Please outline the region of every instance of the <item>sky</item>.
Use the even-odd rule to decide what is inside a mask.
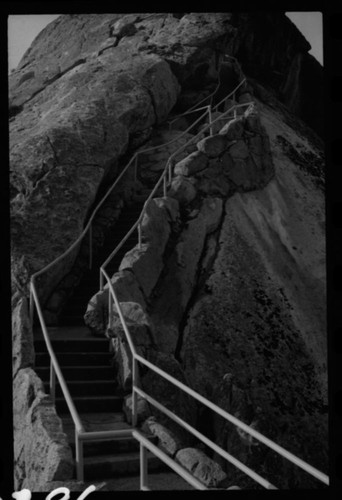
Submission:
[[[34,39],[45,26],[59,16],[59,14],[54,15],[36,14],[26,15],[10,15],[8,18],[8,50],[9,72],[16,67],[24,53],[31,44]],[[288,12],[287,15],[303,34],[312,46],[311,52],[322,65],[323,63],[323,47],[322,24],[322,14],[319,12]]]

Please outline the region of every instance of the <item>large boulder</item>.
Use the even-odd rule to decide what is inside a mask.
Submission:
[[[151,416],[145,420],[142,429],[145,433],[155,435],[158,439],[158,447],[170,456],[174,457],[178,450],[182,448],[182,443],[178,436],[173,432],[158,421],[155,417]]]
[[[12,361],[13,379],[21,368],[33,367],[35,358],[33,344],[33,336],[31,324],[29,317],[28,305],[26,297],[21,297],[17,303],[12,313]]]
[[[81,232],[87,214],[92,204],[101,181],[109,175],[115,176],[115,164],[127,148],[130,138],[157,121],[164,119],[175,103],[179,92],[179,86],[167,63],[157,55],[141,52],[133,56],[130,48],[121,46],[105,51],[95,58],[92,54],[105,34],[113,17],[109,15],[83,17],[85,23],[83,29],[91,28],[97,34],[90,37],[95,45],[82,49],[77,61],[73,59],[74,49],[70,47],[69,61],[64,61],[63,47],[66,51],[71,41],[62,40],[53,47],[49,55],[51,61],[54,53],[54,64],[43,65],[44,59],[37,54],[52,43],[52,39],[64,38],[66,31],[80,28],[78,16],[63,16],[54,25],[55,31],[51,33],[51,26],[42,33],[34,46],[25,56],[22,63],[10,79],[11,106],[22,110],[12,117],[10,124],[10,161],[12,241],[12,266],[14,286],[26,287],[30,274],[44,267],[63,252]],[[77,247],[72,255],[50,270],[46,278],[38,282],[39,296],[46,297],[56,283],[71,266],[77,252]],[[82,38],[78,30],[77,37]],[[32,76],[24,78],[27,73]]]
[[[205,198],[200,209],[194,212],[186,227],[182,233],[174,249],[165,265],[165,271],[154,293],[150,316],[150,320],[156,333],[156,342],[160,350],[170,353],[175,353],[178,341],[180,323],[196,283],[198,267],[207,235],[217,229],[220,223],[223,205],[221,199],[215,198]]]
[[[101,290],[94,295],[90,300],[87,306],[87,309],[84,315],[84,322],[96,335],[105,335],[108,324],[108,302],[110,294],[109,285],[106,283],[103,290]],[[123,270],[115,273],[111,280],[115,292],[119,302],[133,302],[139,305],[143,308],[146,306],[144,296],[134,275],[128,271]]]
[[[72,478],[74,465],[71,450],[67,442],[66,436],[63,432],[61,421],[57,414],[51,399],[44,391],[43,384],[31,368],[24,368],[19,370],[14,380],[13,392],[14,396],[13,401],[14,458],[14,484],[16,492],[24,487],[34,491],[39,487],[49,481],[68,480]]]
[[[120,270],[129,269],[135,276],[145,296],[149,297],[157,282],[163,267],[163,254],[171,232],[170,210],[174,209],[178,206],[174,202],[162,203],[152,199],[147,206],[146,211],[141,222],[141,231],[142,243],[140,249],[138,245],[126,253],[120,265]]]
[[[319,469],[327,472],[327,414],[326,347],[324,201],[320,184],[323,166],[321,153],[316,146],[287,126],[276,113],[268,108],[261,108],[262,125],[267,132],[275,161],[275,177],[265,188],[246,193],[236,193],[226,201],[224,218],[220,235],[217,239],[218,252],[209,276],[202,287],[187,318],[181,353],[182,365],[192,387],[268,437]],[[297,468],[289,477],[284,461],[280,458],[266,453],[265,448],[218,418],[212,425],[217,442],[233,452],[253,468],[261,463],[272,483],[284,488],[313,486],[312,480]],[[225,469],[233,483],[241,480],[229,469]],[[253,487],[246,479],[240,486]],[[317,456],[317,445],[321,451]]]
[[[209,488],[213,488],[218,487],[226,480],[227,476],[222,469],[219,464],[218,464],[207,456],[204,452],[196,448],[185,448],[178,451],[176,455],[176,460],[186,469],[191,472],[193,476],[206,486]]]

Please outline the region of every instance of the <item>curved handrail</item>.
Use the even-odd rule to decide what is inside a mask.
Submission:
[[[230,422],[280,455],[325,484],[329,484],[329,477],[276,443],[199,394],[138,354],[136,350],[124,317],[112,283],[110,278],[106,272],[103,264],[100,268],[100,272],[105,278],[108,284],[110,292],[109,297],[109,310],[112,296],[133,357],[134,367],[136,362],[140,362],[165,379]],[[185,428],[204,442],[215,451],[228,460],[241,470],[267,489],[277,489],[273,485],[246,466],[200,433],[190,425],[155,400],[137,386],[136,379],[133,375],[133,380],[132,387],[133,395],[138,394]],[[247,106],[245,115],[249,114],[254,108],[254,101],[233,106],[201,131],[198,135],[202,134],[211,125],[222,118],[234,109]],[[172,155],[171,155],[157,185],[165,178]],[[145,203],[144,208],[139,217],[139,222],[148,203],[152,196],[152,193]],[[175,156],[179,153],[179,150],[187,146],[188,142],[172,154]]]
[[[164,148],[169,145],[177,141],[187,133],[188,133],[191,128],[204,117],[207,112],[206,112],[201,115],[201,117],[184,131],[175,138],[165,143],[142,150],[136,151],[128,163],[119,175],[95,208],[92,214],[82,232],[74,242],[60,255],[51,262],[38,271],[31,275],[31,282],[34,282],[37,277],[42,274],[62,260],[79,244],[86,234],[91,225],[94,218],[100,208],[124,175],[133,162],[138,158],[138,156],[159,148]],[[207,106],[200,109],[207,109],[210,107]]]
[[[38,271],[33,274],[30,279],[30,316],[32,326],[33,320],[34,304],[36,307],[39,319],[51,361],[54,372],[61,386],[62,392],[68,407],[78,434],[85,432],[77,410],[72,399],[50,341],[41,307],[35,282],[38,276],[44,273],[72,252],[72,251],[82,240],[91,226],[93,220],[98,211],[125,174],[134,161],[137,161],[139,155],[167,146],[177,141],[182,137],[204,117],[208,113],[210,114],[210,107],[207,106],[205,111],[198,120],[194,123],[185,131],[180,134],[175,138],[163,144],[137,151],[125,167],[95,208],[82,232],[74,242],[60,255],[51,262]]]
[[[77,432],[84,432],[84,428],[82,424],[78,413],[74,404],[62,373],[60,367],[53,349],[51,343],[47,329],[45,323],[40,305],[37,292],[35,288],[34,284],[31,284],[33,297],[36,305],[39,318],[41,322],[44,339],[46,343],[48,352],[49,353],[54,370],[60,384],[64,397],[66,401],[76,428]]]
[[[147,199],[137,221],[136,222],[129,231],[124,238],[119,244],[107,258],[102,265],[103,268],[109,263],[112,258],[117,252],[132,233],[138,226],[139,222],[140,223],[145,212],[145,209],[148,203],[159,187],[165,175],[165,168],[164,171],[156,184],[153,189],[152,192]],[[185,135],[190,129],[196,125],[202,120],[206,113],[202,114],[188,129],[178,136],[177,135],[177,139],[164,144],[169,144],[172,142],[178,141],[181,137]],[[184,145],[175,152],[179,155],[180,150],[186,148],[192,140],[193,140],[199,135],[203,133],[203,130],[210,127],[210,124],[192,138]],[[167,166],[171,157],[175,156],[175,153],[171,153],[173,154],[168,158]],[[205,108],[209,108],[207,105]],[[100,282],[100,288],[102,288]]]
[[[146,211],[146,208],[150,200],[151,200],[158,189],[162,181],[168,173],[169,166],[174,158],[194,141],[209,129],[217,122],[220,121],[234,109],[247,106],[247,110],[252,103],[244,103],[239,105],[233,105],[230,109],[223,113],[218,117],[207,125],[199,132],[183,145],[175,151],[170,155],[165,168],[159,179],[146,201],[137,221],[134,224],[126,235],[116,248],[114,249],[101,266],[100,269],[104,269],[116,254],[123,244],[139,225]],[[100,289],[104,288],[103,287],[103,282],[100,276]],[[202,117],[198,118],[192,125],[193,127]]]

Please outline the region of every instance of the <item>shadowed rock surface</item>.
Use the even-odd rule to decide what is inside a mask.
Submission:
[[[187,118],[175,123],[173,130],[167,130],[164,123],[169,115],[188,108],[215,89],[220,56],[222,61],[221,80],[217,101],[229,93],[245,75],[249,78],[223,109],[216,110],[212,137],[203,123],[164,149],[144,154],[138,172],[138,190],[152,189],[173,150],[199,135],[176,157],[166,199],[160,194],[151,202],[142,221],[142,245],[128,250],[111,279],[139,354],[312,465],[327,473],[327,404],[324,175],[323,145],[320,137],[320,68],[308,54],[310,46],[283,13],[263,14],[189,13],[185,14],[114,14],[61,16],[42,31],[10,77],[10,129],[13,344],[16,486],[39,490],[72,477],[72,456],[57,414],[34,371],[34,355],[26,301],[30,276],[64,252],[82,231],[93,207],[136,150],[170,141],[189,126]],[[140,384],[146,392],[280,488],[318,488],[317,483],[270,452],[145,367],[140,367]],[[208,486],[258,488],[254,483],[142,399],[138,403],[139,421],[158,438],[158,446],[174,457]],[[119,388],[125,392],[124,415],[129,423],[131,415],[132,358],[116,308],[108,318],[108,287],[90,297],[83,320],[93,332],[109,337]],[[90,248],[78,248],[37,282],[38,293],[47,310],[55,314],[83,272]],[[94,248],[102,245],[106,227],[115,223],[135,196],[132,171],[113,192],[93,227]],[[222,114],[231,105],[254,102],[254,109],[239,108],[236,118],[228,124]],[[109,481],[104,489],[125,488]],[[40,452],[33,456],[33,443]]]

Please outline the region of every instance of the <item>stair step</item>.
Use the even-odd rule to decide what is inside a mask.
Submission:
[[[117,383],[114,378],[111,380],[102,380],[72,381],[67,381],[67,385],[70,392],[71,396],[83,397],[88,396],[110,396],[114,395],[117,387]],[[61,388],[57,382],[56,387],[56,397],[63,397]],[[47,394],[49,391],[49,384],[47,381],[44,385]]]
[[[139,450],[139,443],[132,437],[114,437],[106,440],[88,441],[84,441],[84,456],[89,456],[113,454]],[[81,414],[82,423],[86,431],[129,430],[132,428],[125,420],[123,412],[111,413]],[[75,437],[74,424],[71,417],[66,418],[62,416],[63,430],[67,436],[69,444],[75,457]],[[157,437],[150,435],[145,435],[155,443],[158,441]]]
[[[79,312],[78,314],[77,311],[74,315],[73,313],[65,314],[61,315],[58,320],[58,324],[62,326],[67,326],[65,325],[71,326],[75,326],[79,325],[84,324],[84,317],[85,310],[83,313]]]
[[[128,452],[117,455],[111,455],[113,454],[97,456],[85,457],[84,466],[85,476],[87,480],[121,476],[128,475],[135,475],[140,469],[140,456],[139,452]],[[147,451],[148,465],[148,471],[164,470],[166,469],[166,465],[151,453]]]
[[[97,396],[75,397],[73,399],[74,404],[79,412],[102,412],[109,411],[107,412],[121,411],[123,402],[123,397],[114,395],[112,396]],[[68,408],[64,398],[57,397],[55,401],[56,401],[56,409],[58,414],[67,412]]]
[[[110,365],[111,360],[113,356],[111,353],[95,352],[96,353],[88,352],[56,352],[56,356],[61,366],[70,366],[74,365],[81,366],[89,366],[99,365],[106,366]],[[35,357],[35,366],[40,367],[49,366],[50,362],[50,358],[48,353],[37,353]]]
[[[89,380],[105,380],[112,379],[114,374],[114,369],[110,366],[95,366],[63,366],[62,371],[64,377],[66,381],[74,380],[76,381],[80,379],[84,381]],[[48,381],[50,374],[50,367],[39,367],[35,369],[38,376],[44,381]]]
[[[109,341],[104,337],[103,339],[94,337],[96,340],[89,340],[85,339],[81,340],[72,340],[74,339],[66,340],[52,340],[52,346],[56,352],[89,352],[93,353],[97,352],[108,353],[109,351]],[[47,349],[46,345],[45,340],[35,340],[34,343],[35,353],[47,353]]]

